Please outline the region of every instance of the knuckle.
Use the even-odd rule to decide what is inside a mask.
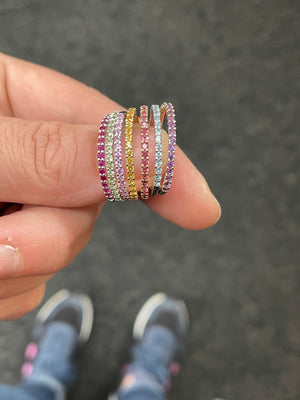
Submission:
[[[25,183],[41,186],[49,193],[58,186],[62,187],[67,183],[74,180],[74,171],[77,167],[78,159],[79,139],[78,135],[73,134],[69,125],[58,122],[40,122],[20,120],[0,116],[0,169],[6,170],[6,182],[14,184],[19,183],[23,188]]]
[[[68,174],[72,169],[75,162],[76,154],[70,147],[65,125],[58,122],[43,122],[37,124],[34,126],[30,135],[28,135],[29,142],[28,144],[32,150],[32,168],[34,171],[36,176],[42,184],[49,186],[62,184],[67,178]],[[74,135],[72,145],[76,144],[76,135]]]

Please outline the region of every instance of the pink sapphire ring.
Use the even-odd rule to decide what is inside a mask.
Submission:
[[[109,119],[109,115],[105,115],[105,116],[102,121],[99,128],[98,143],[97,153],[98,155],[98,167],[100,178],[102,185],[102,187],[106,197],[109,201],[113,201],[114,199],[108,182],[106,169],[105,162],[105,143],[106,129]]]

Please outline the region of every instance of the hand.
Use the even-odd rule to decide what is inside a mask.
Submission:
[[[44,295],[45,283],[50,277],[72,261],[89,240],[96,219],[106,201],[99,179],[96,161],[96,147],[99,123],[105,114],[123,108],[97,91],[55,71],[4,55],[0,53],[0,210],[3,214],[0,218],[0,320],[20,317],[38,305]],[[185,228],[192,229],[203,229],[215,223],[220,215],[220,206],[210,191],[205,180],[178,147],[172,188],[166,195],[155,197],[145,203],[161,216]]]

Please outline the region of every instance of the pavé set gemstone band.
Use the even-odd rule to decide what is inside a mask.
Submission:
[[[141,199],[149,199],[149,133],[148,110],[148,106],[144,105],[140,107],[140,113],[141,135],[141,182],[142,186],[141,191]]]
[[[158,105],[152,105],[150,109],[150,119],[148,106],[144,105],[140,107],[140,117],[137,116],[137,109],[132,107],[126,112],[114,112],[105,116],[100,124],[99,131],[97,148],[98,160],[98,168],[102,187],[106,197],[110,201],[136,200],[141,199],[146,200],[158,194],[164,194],[168,192],[171,186],[174,171],[176,142],[176,124],[174,106],[170,103],[163,103],[160,108]],[[137,175],[141,176],[140,191],[137,190],[136,179],[137,167],[134,162],[133,141],[133,130],[134,124],[140,124],[140,151],[135,152],[140,155],[141,159],[140,166],[140,174]],[[149,152],[149,130],[154,128],[155,140],[154,179],[153,183],[150,186],[149,169],[150,165]],[[165,174],[163,174],[163,163],[162,158],[163,154],[162,131],[165,115],[167,121],[168,143],[168,156]],[[123,143],[122,147],[122,138],[124,138]]]
[[[167,193],[171,186],[174,170],[175,161],[176,139],[176,123],[174,107],[171,103],[163,103],[160,110],[161,121],[161,125],[163,125],[165,115],[167,116],[168,136],[168,158],[166,172],[163,183],[161,189],[160,194],[164,194]]]
[[[154,126],[155,130],[155,172],[154,187],[151,194],[154,196],[159,192],[160,185],[162,178],[162,133],[161,128],[162,126],[160,116],[160,107],[157,105],[152,105],[151,109],[149,126]]]

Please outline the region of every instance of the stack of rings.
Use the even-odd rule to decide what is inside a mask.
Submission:
[[[144,105],[140,107],[140,116],[138,117],[136,108],[132,107],[126,112],[115,112],[105,115],[100,125],[99,130],[97,149],[98,158],[98,168],[102,187],[106,197],[110,201],[136,200],[141,199],[146,200],[155,195],[167,193],[171,187],[174,169],[176,142],[176,124],[174,106],[170,103],[163,103],[160,108],[158,105],[152,105],[150,109],[150,119],[148,107]],[[136,182],[136,176],[137,168],[134,163],[133,140],[133,126],[140,122],[140,152],[136,152],[141,155],[140,171],[141,181],[138,192]],[[155,135],[155,158],[153,161],[155,172],[153,181],[150,185],[149,170],[150,163],[149,154],[149,127],[153,127]],[[165,174],[163,174],[163,166],[162,157],[163,153],[162,134],[162,129],[165,116],[167,120],[168,142],[168,157]],[[122,147],[122,138],[124,142]],[[121,150],[125,147],[125,151]]]

